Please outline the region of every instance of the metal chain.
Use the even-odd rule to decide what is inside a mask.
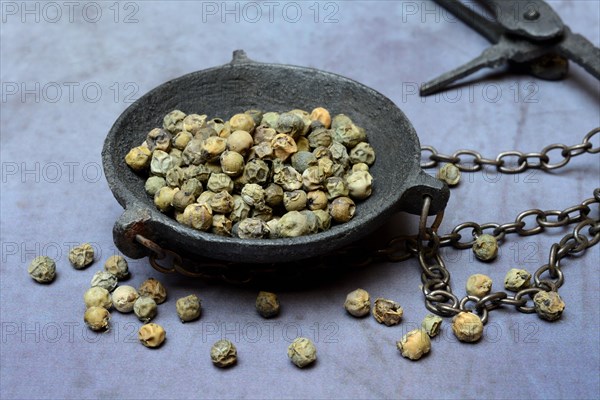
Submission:
[[[593,148],[592,139],[600,130],[600,126],[592,130],[585,135],[581,143],[570,146],[562,144],[552,144],[547,146],[540,152],[525,153],[518,151],[507,151],[499,153],[495,159],[484,158],[479,152],[472,150],[459,150],[450,155],[440,153],[432,146],[421,146],[422,159],[429,160],[421,163],[421,167],[425,169],[436,167],[440,162],[453,163],[463,172],[475,172],[480,170],[486,165],[494,166],[500,173],[513,174],[522,172],[528,169],[538,169],[549,171],[563,167],[574,157],[586,153],[594,154],[600,152],[600,147]],[[560,149],[560,160],[551,163],[551,152],[556,153]],[[471,161],[466,161],[465,157],[470,157]],[[427,157],[426,153],[430,153]]]
[[[489,311],[503,305],[514,306],[519,312],[530,313],[535,312],[535,308],[528,303],[538,291],[557,291],[565,281],[560,262],[566,256],[581,253],[600,242],[600,219],[589,218],[590,205],[600,203],[600,188],[595,188],[594,197],[584,201],[580,204],[561,211],[542,212],[538,213],[539,210],[529,210],[520,214],[515,221],[520,222],[522,215],[536,215],[536,220],[544,222],[533,229],[523,230],[523,225],[514,223],[515,232],[519,233],[517,226],[521,229],[520,234],[530,235],[542,232],[545,227],[563,226],[572,223],[577,223],[573,231],[551,246],[548,263],[537,269],[533,276],[534,282],[533,287],[522,290],[513,295],[502,292],[495,292],[481,298],[467,295],[460,300],[453,294],[450,284],[450,274],[438,252],[444,240],[437,233],[438,219],[427,229],[426,222],[429,209],[430,199],[424,203],[420,224],[421,228],[416,241],[412,237],[412,244],[405,248],[417,257],[422,271],[421,275],[422,287],[427,309],[439,315],[449,317],[464,311],[475,311],[480,317],[483,323],[487,323]],[[463,225],[474,228],[473,235],[483,230],[476,223],[464,223],[455,228],[453,232]],[[556,221],[549,222],[546,218],[551,215],[556,216]],[[577,211],[578,215],[570,216]],[[496,224],[496,229],[501,226]],[[474,304],[469,307],[469,302]],[[490,226],[495,224],[484,224]],[[587,227],[587,237],[585,232]]]

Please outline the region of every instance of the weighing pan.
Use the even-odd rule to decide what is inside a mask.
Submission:
[[[414,129],[405,114],[390,100],[376,91],[348,78],[311,68],[257,62],[249,59],[242,50],[236,50],[231,62],[222,66],[191,73],[165,83],[150,91],[125,110],[114,123],[105,141],[102,153],[105,175],[111,190],[124,211],[114,225],[113,234],[116,246],[127,256],[136,259],[151,255],[151,251],[140,243],[140,237],[148,239],[161,247],[192,261],[197,258],[252,264],[285,263],[326,254],[360,240],[389,220],[390,216],[400,211],[420,214],[425,196],[431,197],[430,215],[444,209],[449,197],[447,185],[425,173],[420,167],[420,144]],[[373,193],[368,199],[358,202],[355,217],[347,223],[332,226],[330,230],[296,238],[268,239],[244,239],[220,236],[196,230],[181,224],[156,209],[151,198],[145,191],[144,186],[146,177],[131,170],[123,160],[130,148],[141,145],[150,129],[162,126],[162,117],[176,108],[186,113],[207,114],[209,118],[217,117],[226,118],[249,109],[283,112],[292,109],[311,110],[316,107],[325,107],[333,115],[343,113],[351,117],[354,122],[366,130],[368,139],[376,153],[376,160],[370,171],[373,177]]]

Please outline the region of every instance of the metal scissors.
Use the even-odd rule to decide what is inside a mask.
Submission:
[[[439,4],[494,44],[473,60],[422,85],[419,94],[426,96],[442,90],[450,84],[483,68],[496,68],[511,63],[527,67],[530,73],[543,79],[562,79],[568,70],[568,60],[574,61],[600,81],[600,50],[584,37],[574,33],[562,21],[558,15],[544,0],[481,0],[482,5],[490,9],[496,21],[480,14],[458,0],[434,0]]]

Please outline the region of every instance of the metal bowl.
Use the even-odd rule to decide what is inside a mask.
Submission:
[[[115,223],[113,232],[115,244],[127,257],[140,258],[149,255],[148,249],[136,240],[136,235],[141,235],[191,261],[196,257],[247,263],[269,263],[288,262],[325,254],[363,238],[388,220],[391,215],[400,210],[419,215],[425,195],[432,197],[430,214],[443,210],[449,198],[448,188],[440,181],[424,173],[420,167],[420,145],[413,127],[402,111],[383,95],[359,83],[341,76],[315,69],[285,65],[261,63],[248,59],[243,51],[237,50],[230,64],[195,72],[167,82],[150,91],[125,110],[116,121],[107,136],[102,153],[105,174],[111,190],[125,211]],[[349,222],[334,226],[328,231],[296,238],[251,240],[219,236],[187,227],[158,211],[144,189],[145,178],[132,171],[123,160],[129,149],[142,143],[149,129],[162,125],[162,117],[171,110],[225,117],[250,109],[281,111],[297,108],[310,110],[319,106],[327,108],[332,114],[345,113],[366,130],[369,141],[376,151],[377,160],[370,170],[373,176],[373,193],[369,198],[358,203],[355,217]]]

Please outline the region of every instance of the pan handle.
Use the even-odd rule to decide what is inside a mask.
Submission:
[[[247,63],[254,63],[257,62],[249,58],[244,50],[240,49],[233,51],[232,61],[229,63],[232,65]]]
[[[149,255],[148,249],[143,246],[136,240],[136,236],[139,235],[150,237],[153,230],[151,226],[152,222],[151,214],[150,210],[135,206],[127,207],[120,217],[118,218],[113,227],[113,240],[118,249],[125,255],[133,259],[139,259]]]
[[[418,174],[413,175],[412,180],[408,185],[408,189],[405,190],[399,201],[399,206],[401,210],[417,215],[421,213],[425,196],[431,197],[431,202],[429,215],[434,215],[445,209],[450,196],[450,192],[448,187],[445,183],[438,179],[429,175],[419,168]]]

